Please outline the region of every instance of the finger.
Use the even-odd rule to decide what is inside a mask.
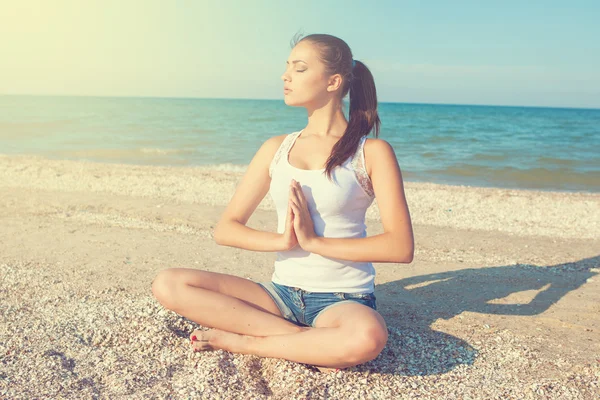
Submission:
[[[304,201],[303,203],[303,194],[300,188],[294,188],[293,194],[291,198],[295,205],[296,204],[299,208],[303,208],[305,203]]]
[[[295,194],[298,199],[298,204],[302,207],[304,207],[306,204],[306,198],[299,183],[297,182],[296,181]]]
[[[291,204],[296,205],[298,207],[300,206],[299,202],[296,196],[294,196],[290,198],[290,200]]]
[[[296,216],[299,212],[300,211],[298,206],[295,203],[291,202],[290,205],[291,206],[293,211]]]

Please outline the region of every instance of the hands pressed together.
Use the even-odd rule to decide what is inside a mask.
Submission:
[[[315,233],[312,219],[308,207],[306,199],[300,185],[297,181],[292,180],[290,184],[290,193],[286,218],[285,229],[283,235],[283,244],[284,250],[289,250],[298,245],[304,250],[309,251],[317,237]]]

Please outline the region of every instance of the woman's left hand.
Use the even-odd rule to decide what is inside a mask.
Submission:
[[[314,226],[308,207],[306,199],[300,185],[297,181],[291,180],[292,194],[290,198],[290,203],[294,216],[294,230],[299,244],[304,250],[309,251],[313,243],[318,237],[314,230]]]

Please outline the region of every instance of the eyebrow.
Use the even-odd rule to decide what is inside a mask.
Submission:
[[[298,62],[302,62],[306,64],[307,64],[305,61],[301,60],[296,60],[292,61],[292,64],[294,64]],[[288,60],[287,62],[286,60],[286,64],[289,64]]]

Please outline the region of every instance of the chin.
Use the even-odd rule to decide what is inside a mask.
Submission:
[[[305,102],[298,101],[292,98],[288,95],[289,96],[284,96],[284,103],[289,106],[296,107],[300,107],[305,105]]]
[[[297,106],[298,104],[291,99],[290,100],[289,96],[284,96],[284,103],[289,106]]]

